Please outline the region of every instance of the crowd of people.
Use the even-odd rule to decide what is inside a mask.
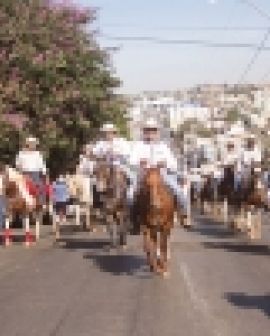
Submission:
[[[120,136],[116,126],[111,123],[107,123],[102,126],[100,130],[101,134],[101,139],[95,143],[86,144],[79,159],[79,163],[76,169],[76,174],[80,174],[84,176],[94,176],[95,172],[95,167],[97,160],[103,159],[112,165],[118,166],[126,175],[129,181],[127,189],[127,199],[131,208],[134,201],[134,196],[137,192],[141,177],[147,167],[159,167],[164,182],[169,188],[174,195],[179,206],[185,210],[187,206],[187,194],[183,184],[179,185],[179,176],[183,177],[183,172],[179,172],[177,159],[173,152],[169,147],[160,137],[160,125],[152,118],[146,120],[142,127],[142,138],[137,141],[130,141]],[[16,157],[16,168],[25,178],[31,193],[37,193],[41,203],[44,204],[49,197],[51,197],[56,212],[64,212],[67,205],[70,200],[69,188],[64,174],[60,174],[55,181],[50,181],[48,175],[48,170],[43,156],[38,148],[39,143],[37,138],[32,137],[28,137],[25,142],[24,146],[19,152]],[[246,150],[238,151],[235,150],[236,142],[232,139],[227,142],[226,151],[223,158],[214,163],[213,173],[218,175],[219,168],[229,165],[234,165],[236,170],[241,172],[252,164],[260,170],[261,164],[261,153],[255,143],[255,137],[249,136],[246,143]],[[0,213],[2,226],[5,206],[5,201],[3,193],[1,191],[0,202]],[[5,167],[0,167],[3,171]],[[268,175],[264,178],[268,179]]]

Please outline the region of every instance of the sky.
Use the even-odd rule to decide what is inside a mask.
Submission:
[[[239,83],[270,82],[270,31],[267,35],[267,30],[270,25],[270,0],[72,0],[76,3],[85,6],[98,8],[98,17],[95,25],[99,30],[98,40],[101,46],[106,48],[117,47],[117,51],[112,52],[112,64],[113,70],[122,81],[121,93],[138,93],[145,90],[174,90],[205,83]],[[213,47],[213,43],[229,43],[251,45],[247,48],[232,47],[228,48],[220,47]],[[163,43],[155,43],[150,40],[143,41],[133,40],[117,40],[118,37],[133,37],[154,38],[162,41]],[[201,44],[179,44],[179,40],[196,40]],[[257,50],[263,43],[269,50]],[[169,40],[177,40],[177,43],[165,43]]]

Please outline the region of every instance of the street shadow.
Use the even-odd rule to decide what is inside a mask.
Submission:
[[[65,238],[61,238],[57,240],[57,241],[62,248],[69,250],[81,250],[79,249],[86,250],[88,249],[93,250],[100,250],[104,249],[110,245],[110,242],[107,240],[95,240],[77,239],[75,238],[71,239]]]
[[[110,273],[110,274],[118,276],[121,275],[127,275],[131,276],[136,275],[142,278],[147,278],[151,276],[148,274],[146,265],[145,258],[138,256],[127,254],[121,254],[109,255],[111,254],[103,255],[99,255],[88,253],[84,255],[84,259],[91,260],[101,271]]]
[[[24,244],[26,239],[24,233],[20,234],[14,234],[12,233],[10,237],[11,243],[14,244]],[[5,240],[3,233],[0,237],[0,246],[4,246],[5,244],[4,242]],[[33,235],[31,237],[31,242],[35,242],[35,237],[33,232]]]
[[[270,254],[270,249],[268,245],[258,244],[241,243],[231,242],[221,242],[223,243],[217,242],[203,242],[202,244],[205,248],[210,249],[221,249],[228,252],[241,253],[245,253],[255,255],[260,255],[269,256]]]
[[[265,295],[248,295],[244,293],[226,293],[225,295],[225,299],[226,299],[232,304],[238,307],[238,308],[251,309],[256,309],[260,310],[268,317],[270,317],[270,293]]]
[[[235,233],[231,231],[230,231],[225,227],[223,223],[211,220],[212,219],[206,218],[200,218],[198,223],[190,228],[189,227],[189,232],[192,232],[197,233],[204,236],[215,237],[213,238],[223,239],[235,237]]]

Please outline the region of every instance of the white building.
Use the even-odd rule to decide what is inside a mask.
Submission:
[[[259,116],[266,120],[269,118],[270,118],[270,88],[266,87],[264,88],[263,88],[254,92],[253,94],[254,98],[254,108],[259,111]]]
[[[199,121],[208,126],[211,119],[211,112],[210,108],[201,106],[196,104],[184,104],[181,102],[175,102],[175,103],[170,109],[170,125],[171,129],[175,130],[188,119],[194,119]]]

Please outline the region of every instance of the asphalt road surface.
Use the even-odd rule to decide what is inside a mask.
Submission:
[[[222,224],[215,223],[204,217],[197,216],[193,228],[188,231],[176,226],[172,234],[171,278],[166,280],[149,273],[142,250],[141,237],[131,235],[127,251],[108,251],[108,237],[103,233],[90,234],[78,232],[64,235],[62,244],[53,247],[53,239],[47,232],[49,227],[43,228],[45,234],[37,246],[27,249],[19,244],[6,248],[0,247],[0,336],[7,336],[136,336],[180,335],[189,336],[270,336],[270,234],[266,216],[264,228],[264,239],[256,243],[250,243],[243,237],[231,235]]]

